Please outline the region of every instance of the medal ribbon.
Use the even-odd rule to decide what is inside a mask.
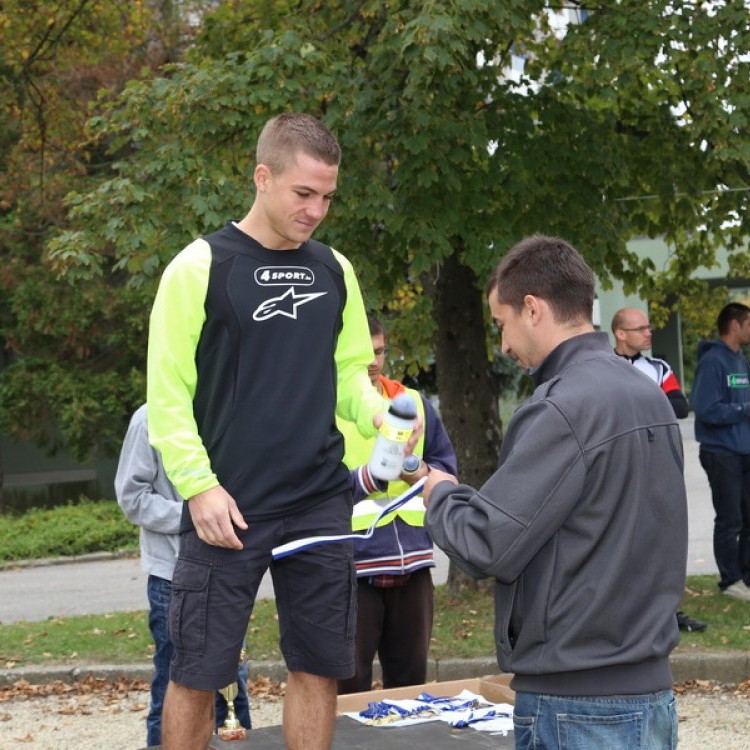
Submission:
[[[378,523],[383,517],[397,509],[419,494],[426,480],[425,477],[419,480],[406,491],[394,499],[383,508],[365,532],[340,535],[320,536],[305,537],[276,547],[272,549],[272,558],[276,560],[294,554],[298,551],[331,542],[361,539],[367,539],[372,536]]]

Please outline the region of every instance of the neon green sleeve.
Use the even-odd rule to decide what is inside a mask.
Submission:
[[[218,484],[194,419],[193,402],[197,380],[195,353],[205,319],[204,303],[207,291],[211,258],[210,245],[199,238],[177,255],[164,271],[151,312],[148,345],[147,376],[148,427],[150,443],[160,452],[167,475],[181,496],[187,499]]]
[[[347,291],[347,300],[343,313],[343,326],[339,336],[335,354],[338,376],[338,396],[336,414],[342,418],[356,423],[359,431],[364,437],[373,437],[377,432],[371,420],[374,415],[387,409],[385,402],[371,382],[367,373],[367,366],[373,361],[374,357],[366,313],[359,286],[351,263],[342,255],[334,250],[335,256],[343,268],[345,284]]]

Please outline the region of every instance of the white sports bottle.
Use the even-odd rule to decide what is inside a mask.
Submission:
[[[391,481],[399,478],[402,470],[404,455],[404,449],[413,431],[417,414],[417,408],[414,400],[409,394],[401,393],[394,398],[384,417],[368,466],[370,474],[377,479]]]

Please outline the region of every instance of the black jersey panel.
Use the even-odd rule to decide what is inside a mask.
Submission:
[[[219,481],[236,500],[246,519],[279,516],[347,489],[349,474],[343,464],[343,438],[335,426],[336,385],[335,348],[342,325],[346,294],[342,270],[329,247],[312,241],[295,250],[275,251],[264,248],[230,224],[222,230],[205,238],[213,251],[206,303],[206,319],[197,351],[198,383],[194,404],[198,428]]]

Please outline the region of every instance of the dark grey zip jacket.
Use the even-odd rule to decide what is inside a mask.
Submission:
[[[628,363],[613,354],[605,333],[590,333],[571,338],[554,349],[532,376],[537,390],[512,416],[500,453],[499,468],[479,490],[445,482],[433,488],[425,523],[433,540],[469,575],[496,578],[496,644],[500,669],[516,674],[511,684],[518,691],[564,695],[640,694],[672,688],[668,656],[679,640],[675,613],[683,595],[687,552],[687,510],[681,435],[671,405],[663,392]]]

